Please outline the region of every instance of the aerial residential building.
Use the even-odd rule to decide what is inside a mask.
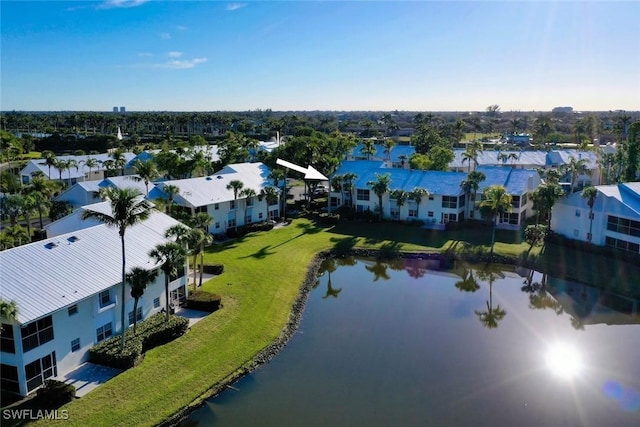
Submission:
[[[571,194],[557,202],[553,207],[551,221],[551,229],[557,233],[571,239],[589,242],[595,245],[612,247],[631,252],[640,253],[640,182],[614,184],[612,185],[596,186],[597,192],[594,203],[592,217],[590,217],[590,209],[585,198],[579,192]]]
[[[84,224],[83,228],[56,235],[45,240],[0,252],[0,297],[5,301],[15,301],[18,311],[15,323],[2,325],[1,342],[1,388],[25,396],[40,387],[46,379],[67,373],[88,360],[90,348],[99,342],[122,331],[120,308],[123,303],[128,316],[128,327],[136,319],[141,320],[165,308],[164,274],[148,254],[156,245],[167,242],[163,232],[179,222],[155,210],[148,220],[129,228],[125,236],[127,271],[136,266],[158,271],[158,277],[146,290],[139,303],[137,311],[133,313],[133,301],[127,288],[125,301],[121,301],[121,242],[117,229],[101,224]],[[170,299],[174,305],[187,296],[185,275],[182,271],[179,277],[172,278],[169,287]],[[73,224],[67,223],[68,229],[73,229]]]
[[[280,218],[279,205],[277,201],[272,204],[259,194],[266,186],[271,186],[270,170],[265,164],[259,163],[241,163],[228,165],[214,175],[203,177],[166,181],[156,183],[157,189],[161,191],[168,185],[172,185],[178,188],[179,192],[174,198],[174,203],[194,214],[200,212],[206,212],[213,218],[213,222],[209,229],[211,234],[221,234],[230,228]],[[239,192],[235,195],[233,190],[227,187],[233,181],[240,181],[243,185],[242,189],[253,189],[256,195],[248,197]],[[163,197],[168,199],[168,194]]]

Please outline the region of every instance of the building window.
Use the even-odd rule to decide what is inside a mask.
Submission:
[[[25,365],[25,373],[27,381],[27,391],[29,392],[42,385],[46,379],[57,375],[56,359],[54,351],[52,353],[42,358]]]
[[[219,210],[219,203],[215,203],[214,206],[214,210]]]
[[[356,192],[356,199],[359,201],[369,201],[370,199],[370,190],[366,189],[357,189]]]
[[[434,200],[434,196],[433,195],[429,195],[428,200]]]
[[[263,219],[263,214],[261,211],[258,215],[258,219],[261,220]]]
[[[229,202],[230,204],[230,210],[235,210],[236,208],[236,204],[235,200],[233,200]]]
[[[512,195],[511,206],[516,209],[518,209],[520,206],[520,196],[516,195]]]
[[[78,313],[78,307],[76,303],[68,308],[68,315],[70,316],[74,315]]]
[[[74,352],[78,351],[80,348],[80,340],[81,339],[77,338],[71,341],[71,351]]]
[[[392,218],[397,219],[400,217],[400,209],[397,207],[392,207],[390,210],[391,216]]]
[[[464,195],[462,196],[460,196],[459,199],[458,206],[460,207],[464,207],[466,202],[466,199]]]
[[[254,204],[254,202],[253,197],[250,197],[246,198],[246,205],[247,207],[255,205]]]
[[[142,307],[138,306],[136,310],[136,317],[135,321],[138,322],[142,320]],[[133,310],[128,313],[129,321],[129,325],[133,325],[134,323],[134,315]]]
[[[1,330],[0,335],[0,352],[10,353],[15,354],[15,343],[13,326],[9,324],[1,324],[0,326]]]
[[[50,315],[46,317],[30,323],[22,328],[21,329],[23,352],[26,352],[45,343],[54,339],[54,336],[52,322],[52,318]]]
[[[640,222],[610,215],[608,217],[607,228],[608,230],[637,237],[640,237]]]
[[[98,328],[97,328],[96,332],[97,342],[100,342],[107,338],[111,337],[112,335],[112,323],[110,322]]]
[[[446,208],[455,209],[457,208],[457,200],[458,198],[454,196],[442,196],[442,208]]]
[[[247,213],[245,217],[245,224],[250,224],[252,221],[252,217],[251,213]]]
[[[415,209],[411,209],[410,207],[408,214],[408,215],[410,218],[414,218],[418,216],[417,215],[418,211]]]
[[[516,213],[502,213],[500,217],[500,223],[504,223],[508,224],[515,225],[519,224],[519,220],[520,214]]]
[[[581,215],[581,211],[578,209],[576,209],[575,214],[576,217],[580,217]]]
[[[228,222],[228,228],[232,228],[236,227],[236,222],[235,218],[233,219],[229,219]]]
[[[109,289],[104,291],[100,292],[99,297],[99,304],[100,308],[103,308],[107,306],[112,304],[111,298]]]
[[[220,223],[218,222],[215,223],[215,228],[218,229],[220,228]]]
[[[434,218],[434,212],[432,211],[428,211],[428,217],[432,218],[433,216]]]
[[[5,390],[16,393],[20,392],[19,386],[18,371],[16,366],[9,365],[4,363],[0,365],[0,381],[2,384],[2,389]]]
[[[159,308],[160,306],[160,298],[158,297],[156,298],[154,298],[153,303],[154,308]]]
[[[574,237],[578,238],[579,236],[579,231],[578,229],[574,229],[573,232]]]
[[[607,246],[616,248],[622,250],[636,253],[640,252],[640,245],[636,243],[626,241],[621,239],[617,239],[609,236],[607,236],[605,240],[605,245]]]

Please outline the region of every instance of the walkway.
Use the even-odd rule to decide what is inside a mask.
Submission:
[[[63,375],[58,376],[54,379],[76,386],[76,397],[82,397],[95,388],[121,373],[122,371],[118,369],[95,364],[94,363],[86,362],[75,369]]]

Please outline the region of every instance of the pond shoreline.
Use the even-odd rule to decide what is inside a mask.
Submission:
[[[164,427],[177,425],[205,404],[207,400],[217,396],[243,377],[253,372],[274,358],[288,343],[298,329],[305,309],[309,294],[317,279],[317,274],[323,261],[328,258],[349,256],[385,259],[399,258],[414,259],[428,259],[440,261],[442,270],[452,268],[455,261],[480,262],[489,262],[510,265],[527,265],[517,258],[499,255],[467,256],[461,256],[445,252],[390,252],[383,249],[363,249],[353,248],[348,251],[327,250],[316,254],[308,266],[306,274],[297,296],[291,308],[289,318],[279,337],[225,379],[217,383],[191,403],[158,425]]]

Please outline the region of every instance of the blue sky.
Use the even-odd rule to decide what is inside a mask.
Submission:
[[[578,110],[640,110],[640,2],[600,2],[534,1],[522,2],[350,1],[245,1],[241,2],[113,0],[96,2],[82,1],[1,1],[1,110],[77,110],[110,111],[113,106],[126,106],[128,111],[242,111],[258,109],[289,110],[363,110],[478,111],[497,103],[503,111],[547,111],[556,106],[572,106]]]

